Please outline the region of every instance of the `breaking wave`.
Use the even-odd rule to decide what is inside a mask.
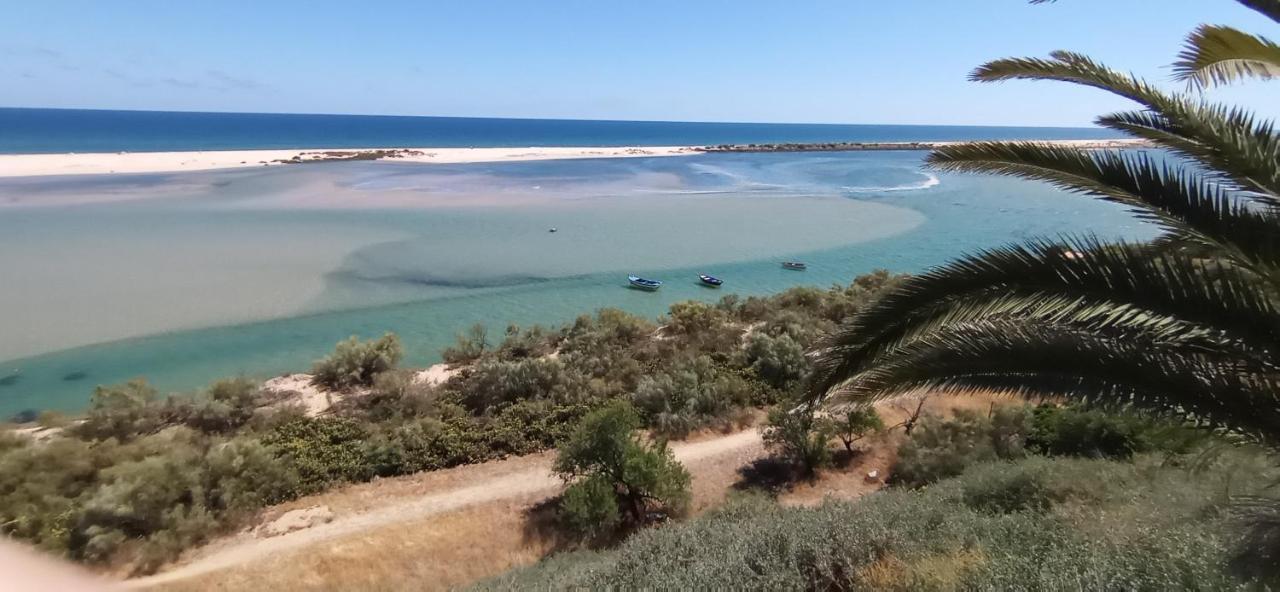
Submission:
[[[940,180],[937,176],[927,173],[922,173],[925,178],[919,182],[902,185],[888,186],[844,186],[840,189],[850,193],[875,193],[924,190],[936,186],[940,184]]]

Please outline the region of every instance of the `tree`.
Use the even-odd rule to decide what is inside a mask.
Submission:
[[[830,418],[831,431],[841,440],[847,452],[852,453],[854,444],[869,434],[882,430],[884,426],[882,419],[872,406],[862,406],[847,409]]]
[[[345,390],[357,387],[371,387],[377,375],[395,368],[404,353],[401,344],[396,334],[388,333],[374,341],[362,342],[355,336],[338,343],[332,355],[314,364],[312,383],[330,389]]]
[[[985,82],[1021,79],[1063,81],[1104,90],[1136,102],[1140,109],[1101,116],[1095,123],[1136,137],[1165,152],[1101,150],[1092,151],[1034,142],[977,142],[938,148],[926,160],[935,170],[999,174],[1046,182],[1065,190],[1117,203],[1159,227],[1163,234],[1150,243],[1106,242],[1090,237],[1037,241],[985,251],[908,279],[861,311],[819,348],[810,393],[814,398],[845,397],[863,403],[920,389],[954,393],[982,390],[1021,395],[1054,395],[1087,402],[1123,403],[1176,415],[1271,446],[1280,445],[1280,373],[1275,356],[1280,349],[1280,141],[1272,121],[1258,119],[1247,109],[1213,102],[1193,92],[1169,92],[1077,53],[1058,51],[1045,58],[1000,59],[977,68],[970,78]],[[1194,89],[1251,77],[1269,79],[1280,73],[1280,45],[1227,27],[1202,26],[1189,36],[1173,72]],[[1241,0],[1243,4],[1280,23],[1280,1]],[[1279,535],[1251,537],[1256,541],[1280,541]]]
[[[919,389],[958,393],[975,389],[1131,404],[1174,413],[1273,445],[1280,444],[1280,375],[1273,355],[1280,347],[1280,139],[1271,122],[1256,120],[1247,110],[1220,105],[1187,93],[1170,93],[1076,53],[1054,52],[1049,59],[1002,59],[983,65],[971,75],[976,80],[1048,79],[1066,81],[1107,90],[1138,102],[1143,109],[1103,116],[1096,123],[1143,139],[1169,152],[1086,150],[1035,142],[977,142],[937,149],[926,161],[933,169],[1001,174],[1045,181],[1066,190],[1118,203],[1162,229],[1162,236],[1149,244],[1107,243],[1091,237],[1038,241],[989,250],[906,280],[855,315],[817,350],[813,396],[844,396],[863,402]],[[1221,81],[1258,70],[1232,68],[1222,32],[1210,35],[1204,27],[1189,39],[1179,75],[1188,80]],[[1280,50],[1257,37],[1249,47],[1271,49],[1252,58],[1272,65],[1280,63]],[[1257,0],[1245,3],[1274,19],[1280,19],[1280,2]]]
[[[561,509],[568,526],[579,533],[594,537],[608,533],[619,524],[640,525],[650,522],[656,516],[682,516],[689,501],[690,475],[674,458],[663,442],[648,445],[635,433],[642,423],[638,414],[628,403],[616,402],[586,416],[561,448],[554,468],[566,481],[573,481],[562,497]]]
[[[768,416],[768,423],[763,433],[764,443],[776,451],[779,457],[797,469],[802,476],[813,476],[817,469],[830,465],[831,455],[828,444],[832,436],[831,426],[817,418],[812,405],[802,404],[796,405],[785,402],[772,409]]]

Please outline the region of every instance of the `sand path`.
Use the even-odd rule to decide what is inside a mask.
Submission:
[[[284,552],[299,550],[323,542],[398,523],[425,518],[484,503],[533,496],[550,497],[559,490],[563,482],[551,473],[552,456],[543,454],[531,463],[515,463],[507,470],[492,471],[494,462],[465,468],[479,472],[476,480],[459,479],[462,483],[410,499],[387,504],[335,518],[332,522],[265,539],[241,537],[230,544],[212,547],[208,553],[196,556],[192,561],[166,572],[125,582],[126,587],[135,589],[173,582],[265,559]],[[696,474],[700,463],[713,464],[727,454],[760,448],[762,444],[759,431],[752,429],[725,436],[702,441],[673,443],[670,448],[677,459]]]

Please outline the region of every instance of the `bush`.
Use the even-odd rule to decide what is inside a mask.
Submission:
[[[1044,471],[1037,465],[1017,464],[1005,462],[992,464],[966,475],[962,489],[962,500],[969,508],[996,513],[1008,513],[1022,511],[1044,511],[1056,500],[1045,481]]]
[[[587,378],[567,368],[560,360],[543,358],[531,358],[512,361],[489,359],[482,360],[470,369],[458,387],[463,404],[470,410],[476,413],[494,412],[504,406],[527,400],[547,400],[559,403],[581,403],[591,399],[591,390]]]
[[[185,422],[188,426],[209,433],[226,433],[231,432],[246,424],[253,417],[259,402],[259,387],[257,383],[243,378],[220,380],[211,385],[203,397],[192,402],[186,415]]]
[[[455,336],[455,345],[444,349],[441,353],[442,359],[449,364],[460,364],[469,363],[481,357],[488,348],[487,335],[487,329],[481,324],[477,323],[470,328],[466,334],[460,333]]]
[[[1032,458],[974,467],[974,471],[921,490],[892,489],[854,501],[828,501],[817,507],[783,507],[760,496],[742,497],[690,521],[638,533],[613,550],[560,553],[480,585],[482,590],[553,589],[921,590],[1249,590],[1252,583],[1234,579],[1225,569],[1229,545],[1239,534],[1222,510],[1221,484],[1228,481],[1246,489],[1260,487],[1274,477],[1274,469],[1256,473],[1256,461],[1243,466],[1216,465],[1200,479],[1188,479],[1185,470],[1142,460],[1137,464],[1097,460]],[[1024,492],[1019,476],[1002,482],[994,479],[1005,472],[1036,475],[1049,499],[1058,499],[1065,484],[1085,484],[1094,490],[1087,504],[1072,505],[1067,516],[1055,510],[1002,512],[1000,504],[973,508],[965,500],[965,490],[977,491]],[[1033,508],[1042,505],[1039,493],[1006,497]]]
[[[811,365],[804,351],[804,347],[785,334],[778,337],[774,337],[761,333],[753,333],[749,339],[744,354],[747,365],[755,372],[758,377],[771,386],[780,390],[788,390],[801,381],[810,371]]]
[[[563,445],[555,463],[555,471],[567,480],[574,480],[567,490],[561,504],[561,513],[567,528],[580,534],[597,535],[620,523],[630,526],[643,525],[656,519],[684,515],[690,496],[690,475],[674,458],[663,442],[653,445],[644,443],[634,432],[641,426],[640,417],[629,404],[616,402],[586,416]],[[602,499],[604,492],[612,494],[615,512],[608,512]]]
[[[358,423],[348,419],[330,417],[298,419],[280,426],[264,436],[263,443],[275,448],[280,456],[295,467],[298,474],[298,486],[292,494],[303,494],[318,491],[334,483],[367,480],[376,474],[374,461],[365,445],[369,432]]]
[[[743,378],[719,369],[706,355],[676,365],[670,370],[641,379],[632,400],[654,429],[662,435],[675,438],[684,438],[694,429],[727,421],[734,412],[750,404],[753,395],[751,387]]]
[[[828,431],[839,438],[849,453],[853,453],[853,444],[869,434],[878,432],[884,429],[883,421],[875,409],[869,405],[846,409],[838,412],[826,420]]]
[[[156,400],[158,392],[142,379],[135,379],[124,384],[111,386],[99,386],[95,388],[90,400],[90,409],[84,421],[74,428],[74,432],[81,437],[92,439],[115,438],[124,441],[140,435],[157,431],[165,424],[156,414],[151,412],[149,405]]]
[[[1105,458],[1128,458],[1139,452],[1158,450],[1174,453],[1187,453],[1211,437],[1207,432],[1165,420],[1154,418],[1127,411],[1109,411],[1076,405],[1060,406],[1044,404],[1034,410],[1031,432],[1028,439],[1028,446],[1038,453],[1049,455],[1078,456]]]
[[[952,420],[944,420],[935,416],[926,416],[908,440],[900,447],[897,461],[891,475],[892,483],[914,487],[924,485],[962,473],[969,466],[979,462],[993,460],[998,457],[993,440],[992,422],[984,416],[961,409]]]
[[[567,487],[560,498],[560,518],[567,532],[577,539],[585,541],[602,541],[616,532],[622,520],[617,496],[612,483],[608,477],[601,474],[595,474]]]
[[[333,390],[348,390],[354,388],[372,386],[375,378],[378,374],[393,369],[401,359],[403,353],[399,338],[393,334],[389,333],[374,341],[362,342],[355,336],[338,343],[333,354],[314,364],[312,384]]]
[[[828,466],[831,462],[831,455],[828,444],[832,436],[829,423],[818,420],[809,406],[803,404],[796,406],[784,403],[772,410],[768,416],[768,423],[762,436],[766,444],[775,450],[778,456],[798,469],[802,476],[812,476],[818,469]]]

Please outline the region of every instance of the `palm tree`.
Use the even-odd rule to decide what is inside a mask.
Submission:
[[[1102,116],[1095,123],[1143,139],[1160,151],[1093,151],[1035,142],[977,142],[937,149],[926,162],[934,170],[1001,174],[1046,182],[1065,190],[1120,204],[1161,228],[1161,235],[1150,243],[1104,242],[1088,236],[1036,241],[983,251],[911,278],[851,318],[813,353],[816,369],[809,387],[814,400],[841,398],[862,403],[917,391],[956,393],[988,391],[1024,396],[1054,396],[1109,405],[1128,405],[1173,415],[1280,449],[1280,139],[1271,121],[1258,119],[1247,110],[1208,101],[1197,91],[1247,78],[1280,78],[1280,44],[1227,27],[1204,25],[1192,33],[1174,66],[1175,78],[1188,83],[1188,92],[1168,92],[1074,52],[1058,51],[1045,58],[1002,59],[980,66],[970,79],[985,82],[1025,79],[1065,81],[1108,91],[1136,102],[1141,109]],[[1255,498],[1252,528],[1238,566],[1260,577],[1280,568],[1280,501]],[[1280,0],[1239,0],[1248,7],[1280,23]]]
[[[977,68],[970,79],[987,82],[1017,79],[1058,80],[1099,88],[1136,101],[1142,109],[1103,116],[1096,123],[1141,138],[1164,151],[1099,151],[1033,142],[979,142],[940,148],[929,155],[927,165],[937,170],[1002,174],[1047,182],[1066,190],[1118,203],[1162,229],[1161,237],[1150,243],[1103,242],[1089,236],[1037,241],[981,252],[911,278],[848,321],[815,352],[816,370],[810,389],[815,398],[839,397],[867,401],[919,390],[940,392],[995,391],[1023,395],[1051,395],[1107,403],[1123,403],[1172,413],[1274,446],[1280,445],[1280,201],[1280,138],[1270,121],[1259,120],[1246,110],[1212,103],[1193,93],[1170,93],[1076,53],[1058,51],[1046,59],[1000,59]],[[1175,68],[1176,76],[1196,89],[1246,78],[1280,76],[1280,45],[1227,27],[1202,26],[1190,36]],[[1280,0],[1244,0],[1244,4],[1280,23]]]

